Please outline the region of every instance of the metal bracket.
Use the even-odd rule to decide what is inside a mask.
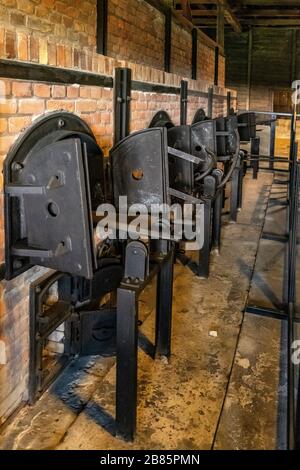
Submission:
[[[131,69],[125,68],[116,68],[115,72],[114,91],[114,136],[114,144],[118,143],[127,136],[129,135],[130,129],[130,114],[131,92],[132,85],[131,74]]]
[[[36,120],[19,138],[9,152],[4,163],[5,221],[5,233],[6,279],[10,280],[28,269],[34,264],[40,265],[64,272],[91,278],[96,265],[92,228],[92,212],[103,200],[102,190],[104,177],[103,164],[103,153],[96,143],[91,130],[80,118],[70,113],[56,111]]]
[[[148,249],[144,243],[140,241],[133,241],[128,243],[126,247],[125,266],[124,278],[140,282],[144,282],[149,274],[149,254]]]

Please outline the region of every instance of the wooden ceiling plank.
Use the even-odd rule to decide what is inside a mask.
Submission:
[[[262,6],[262,7],[267,6],[284,6],[288,8],[288,7],[293,6],[300,6],[300,0],[243,0],[243,5],[246,6],[253,6],[257,7]]]
[[[299,26],[300,24],[300,19],[299,17],[294,19],[292,18],[281,18],[277,17],[279,18],[265,18],[245,19],[241,18],[240,21],[250,26]]]
[[[188,20],[192,22],[193,18],[192,16],[192,12],[189,0],[181,0],[182,13]]]
[[[256,9],[246,10],[241,13],[242,18],[243,17],[253,17],[257,16],[262,17],[267,16],[274,17],[295,16],[299,16],[300,14],[300,6],[299,9]]]

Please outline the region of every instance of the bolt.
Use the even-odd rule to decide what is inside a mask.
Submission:
[[[15,171],[19,171],[23,169],[23,165],[19,162],[14,162],[12,166],[12,170]]]
[[[65,126],[65,121],[63,119],[59,119],[58,122],[58,127],[61,128]]]

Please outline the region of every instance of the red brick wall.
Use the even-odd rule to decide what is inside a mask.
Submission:
[[[162,70],[163,62],[164,21],[159,13],[141,0],[110,0],[109,33],[108,51],[112,58],[99,55],[95,51],[96,37],[96,0],[0,0],[0,58],[15,59],[66,68],[79,69],[112,76],[116,67],[127,66],[132,69],[133,79],[154,83],[179,86],[181,78],[190,76],[191,44],[190,34],[175,25],[173,32],[175,45],[172,50],[172,73],[168,74]],[[72,85],[65,86],[54,84],[2,79],[0,75],[0,171],[9,148],[21,131],[29,125],[37,116],[53,110],[64,109],[80,115],[91,127],[99,144],[107,154],[113,139],[113,91],[109,89]],[[0,289],[0,422],[4,421],[27,395],[29,340],[29,307],[28,300],[30,283],[45,271],[41,268],[34,268],[11,282],[1,281]],[[180,107],[178,95],[173,95],[133,92],[131,131],[146,128],[156,111],[166,109],[178,125]],[[198,70],[200,81],[189,81],[189,89],[206,91],[212,83],[214,74],[214,49],[202,41]],[[189,97],[188,122],[192,120],[197,107],[207,107],[206,98]],[[3,221],[3,195],[0,193],[0,262],[3,261],[4,240]],[[221,108],[218,104],[214,112],[219,113]],[[216,90],[222,94],[226,94],[226,90]],[[175,38],[177,30],[180,37]]]
[[[197,73],[199,78],[212,84],[214,81],[215,59],[215,51],[214,47],[210,47],[204,41],[202,37],[198,37],[198,52]]]
[[[18,57],[23,60],[41,61],[43,63],[47,63],[46,58],[47,54],[51,56],[51,62],[55,62],[54,56],[57,55],[62,59],[64,55],[64,50],[63,45],[70,44],[80,49],[84,47],[94,48],[96,44],[96,0],[1,0],[0,9],[0,22],[10,27],[6,33],[6,54],[7,58],[11,58]],[[27,55],[30,49],[31,54]],[[64,60],[68,61],[68,56]]]
[[[0,57],[30,61],[49,65],[97,71],[95,64],[96,38],[96,0],[1,0],[0,9]],[[143,0],[109,0],[108,33],[108,55],[116,59],[126,60],[163,70],[164,64],[164,28],[165,22],[164,15]],[[173,19],[172,26],[171,71],[184,77],[191,77],[191,65],[192,45],[191,32],[186,30]],[[212,84],[214,77],[214,43],[204,36],[199,34],[198,61],[198,77]],[[220,77],[224,75],[225,65],[223,60],[220,64]],[[221,77],[221,83],[225,82]]]
[[[173,21],[172,26],[172,33],[171,58],[171,72],[189,78],[191,77],[192,49],[192,37],[191,32],[182,29],[178,24]]]
[[[165,20],[164,15],[142,0],[109,0],[108,44],[108,55],[115,58],[122,58],[161,69],[164,67],[164,36]]]
[[[223,55],[219,54],[219,74],[218,78],[219,82],[218,85],[221,87],[225,87],[225,58]]]

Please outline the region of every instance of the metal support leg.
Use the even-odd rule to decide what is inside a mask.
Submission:
[[[276,132],[276,123],[275,121],[271,123],[270,130],[270,158],[269,167],[272,171],[274,168],[274,164],[275,150]]]
[[[172,255],[162,264],[157,281],[157,294],[156,317],[156,337],[155,341],[156,349],[156,354],[160,356],[165,356],[169,358],[171,354],[171,337],[172,315],[173,282],[174,254],[172,250]]]
[[[255,137],[257,138],[251,138],[251,157],[257,158],[257,159],[253,161],[253,179],[257,179],[259,170],[259,163],[260,143],[260,138]]]
[[[232,179],[231,192],[230,216],[230,220],[233,222],[237,222],[237,218],[239,203],[240,176],[241,164],[241,158],[239,158],[237,165],[233,173]]]
[[[243,203],[243,194],[244,176],[244,158],[242,155],[241,160],[240,168],[239,181],[239,187],[238,204],[238,208],[239,210],[242,209]]]
[[[204,204],[204,244],[202,248],[199,252],[198,276],[204,278],[209,278],[209,269],[211,246],[212,224],[212,199],[216,194],[217,182],[215,176],[211,175],[204,178],[204,184],[203,188],[204,194],[207,198]]]
[[[210,251],[211,253],[211,221],[212,205],[210,201],[206,201],[204,205],[204,244],[202,248],[199,252],[199,257],[198,276],[202,278],[209,278]]]
[[[137,391],[137,364],[138,342],[138,323],[137,296],[135,291],[119,288],[117,296],[117,366],[116,389],[116,430],[117,436],[127,441],[132,441],[135,435],[136,427]]]
[[[212,248],[219,253],[221,244],[221,231],[222,219],[223,197],[223,190],[220,190],[216,198],[214,203],[213,214],[213,219],[212,242]],[[221,170],[214,170],[213,174],[216,178],[218,186],[221,183],[223,174]]]

